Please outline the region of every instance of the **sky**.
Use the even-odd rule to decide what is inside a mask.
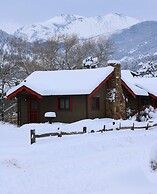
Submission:
[[[11,33],[15,30],[21,26],[34,23],[43,22],[50,19],[55,16],[63,14],[72,14],[90,17],[91,16],[102,16],[106,15],[110,13],[120,13],[127,16],[133,17],[142,21],[145,20],[157,20],[157,0],[25,0],[27,1],[19,0],[0,0],[0,29]]]

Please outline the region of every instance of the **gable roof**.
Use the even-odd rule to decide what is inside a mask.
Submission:
[[[134,97],[137,96],[149,96],[148,91],[143,88],[138,86],[137,84],[136,86],[136,78],[134,78],[129,70],[122,70],[121,73],[121,77],[122,81],[126,84],[126,88],[127,86],[131,92],[129,93],[132,93]]]
[[[21,91],[23,87],[28,88],[28,90],[34,91],[37,94],[42,96],[59,95],[78,95],[89,94],[99,86],[107,77],[111,75],[111,74],[114,70],[114,68],[110,66],[106,67],[93,69],[69,70],[51,71],[38,71],[34,72],[30,75],[22,82],[17,86],[11,89],[7,92],[7,96],[10,98],[14,96],[18,93],[19,89]]]

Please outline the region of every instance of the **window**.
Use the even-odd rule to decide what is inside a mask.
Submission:
[[[92,109],[95,110],[99,110],[100,106],[100,97],[92,97]]]
[[[59,97],[58,99],[58,103],[59,107],[58,105],[59,110],[70,110],[70,97],[69,96],[67,97]]]

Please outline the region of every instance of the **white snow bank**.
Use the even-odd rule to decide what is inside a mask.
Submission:
[[[25,125],[19,128],[12,125],[0,124],[0,193],[5,194],[26,194],[30,193],[37,194],[51,194],[49,193],[66,194],[74,193],[77,194],[102,194],[106,193],[111,194],[121,194],[125,193],[130,194],[156,194],[157,188],[157,178],[153,177],[149,167],[148,156],[152,147],[156,141],[157,137],[157,128],[154,127],[152,130],[137,130],[133,131],[129,130],[114,131],[110,132],[89,134],[70,136],[42,138],[37,140],[36,144],[30,145],[29,138],[29,129],[35,126],[37,130],[46,130],[46,128],[55,126],[56,127],[66,127],[66,129],[79,128],[85,125],[92,129],[101,127],[105,124],[108,125],[112,125],[113,119],[95,119],[93,120],[85,120],[70,124],[55,123],[51,125],[46,123],[35,125],[36,124]],[[130,125],[133,121],[126,120],[122,125]]]
[[[100,119],[96,118],[98,119],[88,119],[82,120],[72,123],[69,124],[65,123],[61,123],[55,122],[51,124],[47,123],[33,124],[26,124],[20,127],[21,130],[26,130],[35,129],[37,134],[47,133],[51,133],[60,131],[65,132],[81,132],[83,131],[83,127],[87,127],[87,132],[91,132],[91,130],[98,131],[103,129],[105,125],[105,129],[114,129],[119,128],[119,126],[123,127],[124,128],[129,126],[129,127],[133,126],[133,122],[135,127],[143,127],[147,126],[147,122],[138,122],[133,119],[134,120],[116,120],[108,118],[104,118]],[[152,125],[155,123],[153,122],[150,124]]]

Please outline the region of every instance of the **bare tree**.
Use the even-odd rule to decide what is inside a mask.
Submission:
[[[94,58],[98,58],[99,65],[97,66],[104,66],[106,63],[110,55],[113,53],[112,42],[104,37],[95,38],[86,40],[79,40],[78,36],[75,34],[71,34],[73,35],[62,35],[54,37],[51,39],[42,44],[38,42],[35,43],[34,56],[36,60],[44,69],[45,70],[67,69],[82,68],[82,63],[84,59],[90,57]]]
[[[73,69],[75,64],[74,61],[75,57],[76,59],[76,55],[78,51],[79,45],[79,40],[77,35],[75,34],[71,34],[73,35],[62,35],[62,39],[60,53],[61,58],[60,59],[60,64],[62,69]]]
[[[14,62],[14,57],[12,53],[9,52],[11,51],[4,50],[3,47],[1,47],[0,52],[0,104],[1,120],[4,121],[4,114],[6,101],[5,103],[6,96],[6,92],[11,86],[15,85],[17,81],[16,76],[16,66]]]
[[[98,57],[98,59],[100,66],[104,66],[108,60],[110,56],[114,53],[113,42],[111,40],[107,39],[103,36],[100,36],[97,40],[96,38],[95,45],[95,52],[94,52],[96,57]]]
[[[55,36],[47,40],[46,42],[42,43],[38,41],[34,42],[32,51],[33,53],[33,59],[38,63],[38,67],[40,66],[41,68],[39,69],[48,70],[55,70],[57,69],[57,65],[58,61],[57,56],[59,52],[61,46],[60,45],[60,36]]]
[[[12,53],[14,53],[14,60],[16,64],[17,72],[16,77],[17,77],[21,80],[22,80],[33,72],[40,69],[41,68],[39,63],[37,59],[34,59],[33,54],[33,48],[32,44],[25,41],[25,40],[20,39],[16,39],[12,41]]]

